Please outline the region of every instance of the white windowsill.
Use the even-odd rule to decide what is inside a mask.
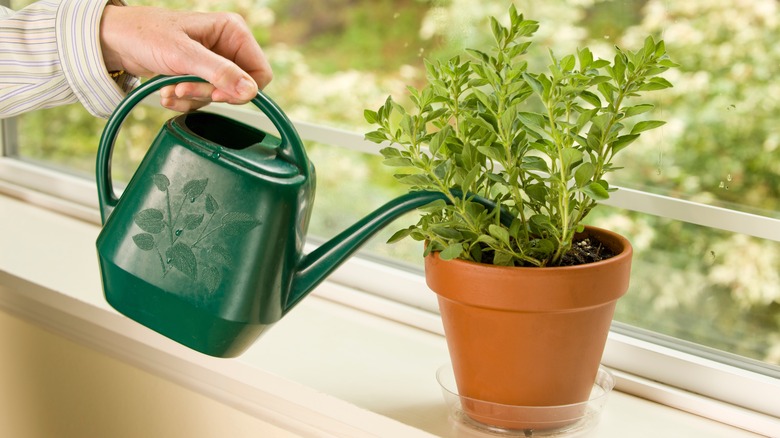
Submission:
[[[92,225],[0,195],[0,307],[53,331],[203,393],[264,420],[305,436],[380,436],[395,437],[454,436],[434,375],[437,368],[448,361],[445,341],[441,336],[359,311],[326,298],[357,292],[326,282],[251,347],[249,351],[237,359],[214,359],[186,349],[118,314],[103,299],[94,245],[99,229]],[[692,437],[748,437],[757,435],[615,390],[611,396],[595,437]]]

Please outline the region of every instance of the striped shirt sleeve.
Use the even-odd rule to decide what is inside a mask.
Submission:
[[[126,92],[138,83],[138,79],[127,74],[113,80],[105,69],[99,38],[99,23],[107,0],[45,0],[36,2],[21,10],[15,11],[0,7],[0,118],[8,117],[32,110],[79,102],[92,114],[99,117],[108,117],[124,96]],[[110,0],[112,4],[123,4],[117,0]]]

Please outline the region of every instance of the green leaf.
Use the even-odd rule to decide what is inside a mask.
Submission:
[[[591,162],[586,162],[579,165],[575,173],[575,180],[577,187],[583,187],[586,183],[592,179],[595,173],[595,167]]]
[[[401,118],[400,125],[404,133],[408,135],[409,137],[413,137],[414,131],[414,117],[408,114],[404,114]]]
[[[459,257],[463,251],[463,247],[462,243],[457,243],[448,246],[440,252],[439,256],[441,260],[450,260],[455,259]]]
[[[442,211],[448,204],[442,199],[438,199],[425,205],[418,208],[420,211],[428,213],[438,213]]]
[[[480,261],[483,259],[482,254],[483,254],[481,245],[471,245],[469,251],[469,255],[473,261]]]
[[[593,182],[588,185],[582,188],[583,192],[592,199],[596,201],[601,201],[605,200],[609,198],[609,194],[607,190],[603,186],[597,182]]]
[[[189,277],[194,280],[197,279],[197,262],[194,254],[190,247],[182,243],[176,243],[166,251],[166,255],[172,266]]]
[[[653,56],[655,54],[656,50],[656,44],[652,36],[647,36],[644,42],[643,53],[645,57],[645,58],[649,58]]]
[[[498,247],[499,245],[499,241],[495,238],[489,235],[485,234],[480,234],[475,241],[475,243],[484,243],[491,247]]]
[[[608,76],[598,75],[600,76],[593,76],[588,83],[589,86],[596,86],[603,83],[609,82],[613,79],[612,78]]]
[[[436,155],[442,145],[452,132],[452,129],[450,125],[445,125],[444,127],[435,134],[434,134],[429,143],[429,149],[432,155]]]
[[[465,209],[467,215],[471,217],[476,218],[480,217],[485,212],[486,208],[485,206],[479,203],[471,201],[466,201],[463,205]]]
[[[378,130],[374,131],[372,131],[366,134],[365,135],[365,139],[372,142],[377,143],[381,143],[389,140],[386,134],[385,133]]]
[[[577,54],[580,64],[580,70],[587,70],[590,66],[593,61],[593,55],[590,49],[586,47],[587,48],[580,49]]]
[[[581,98],[591,105],[596,108],[600,108],[601,106],[601,101],[599,97],[595,94],[589,91],[582,91],[580,95]]]
[[[658,63],[659,66],[666,68],[675,68],[680,66],[680,64],[674,62],[670,59],[666,58],[665,59],[661,59]],[[663,44],[662,40],[659,44]]]
[[[618,51],[615,56],[612,67],[607,69],[611,71],[610,72],[612,77],[618,84],[622,84],[625,79],[625,74],[627,63],[627,59],[626,55],[622,52]]]
[[[545,127],[547,123],[546,119],[541,114],[529,112],[519,112],[517,115],[518,118],[526,127],[539,129]]]
[[[477,179],[482,170],[480,166],[473,166],[469,172],[465,175],[460,183],[461,187],[465,190],[470,190],[472,186]]]
[[[511,131],[515,120],[516,119],[517,109],[515,106],[507,107],[501,117],[501,124],[505,132]]]
[[[139,212],[134,215],[134,222],[143,230],[149,233],[156,234],[160,233],[164,228],[165,225],[163,221],[164,216],[162,210],[151,208],[150,209],[146,209]]]
[[[495,224],[490,224],[488,228],[490,235],[494,237],[506,245],[506,246],[510,246],[510,237],[509,232],[506,228],[499,226]]]
[[[397,242],[407,237],[412,233],[413,229],[413,228],[409,227],[411,228],[406,228],[399,230],[392,235],[387,241],[388,244]]]
[[[377,121],[377,112],[372,110],[366,109],[364,111],[364,117],[366,121],[370,124],[375,124]]]
[[[205,207],[208,214],[212,214],[219,210],[219,205],[215,198],[209,194],[207,194],[205,203]]]
[[[491,159],[499,162],[503,160],[503,152],[500,148],[491,146],[478,146],[477,149],[479,152]]]
[[[448,176],[452,168],[452,160],[448,159],[444,161],[440,161],[433,170],[434,177],[444,180],[448,180],[449,178]]]
[[[669,81],[663,78],[655,77],[650,79],[645,83],[637,87],[638,91],[654,91],[672,88],[673,86]]]
[[[560,61],[560,67],[562,70],[567,72],[573,70],[576,64],[575,56],[571,55],[565,55]]]
[[[513,258],[512,254],[505,252],[496,251],[493,260],[493,264],[499,266],[510,266],[514,265]]]
[[[523,75],[524,80],[530,85],[534,92],[540,96],[544,94],[544,88],[541,82],[536,78],[530,74],[524,72]]]
[[[478,99],[486,108],[491,108],[495,106],[491,103],[491,99],[487,94],[482,91],[478,89],[473,89],[472,91],[472,95]]]
[[[487,113],[482,113],[475,117],[471,116],[466,116],[466,120],[470,123],[475,124],[473,125],[478,125],[483,128],[489,132],[495,132],[497,127],[485,119],[490,117]]]
[[[544,184],[533,184],[526,187],[525,191],[531,200],[540,204],[544,204],[546,200],[548,192],[548,187]]]
[[[583,153],[579,150],[571,147],[567,147],[562,149],[561,153],[561,157],[564,168],[568,169],[572,166],[580,162],[583,158]]]
[[[203,179],[190,180],[186,183],[183,189],[184,194],[193,201],[204,192],[208,182],[207,178]]]
[[[204,218],[204,214],[187,214],[183,220],[183,228],[189,230],[193,230],[197,228],[202,222]]]
[[[438,226],[432,226],[430,229],[431,232],[445,239],[449,239],[458,240],[464,238],[461,232],[449,226],[444,226],[440,225]]]
[[[630,134],[636,134],[652,129],[662,126],[667,122],[662,121],[651,120],[647,121],[638,122],[632,129]]]
[[[608,82],[604,82],[599,84],[597,88],[598,90],[608,103],[613,103],[615,98],[615,93],[617,89],[614,85]]]
[[[240,212],[230,212],[223,216],[221,221],[225,233],[231,236],[235,236],[243,234],[258,226],[261,222],[246,213]]]
[[[549,257],[555,250],[556,245],[552,240],[548,239],[536,239],[531,242],[531,248],[535,256],[540,259],[545,259]]]
[[[490,23],[492,34],[494,38],[497,42],[502,40],[505,34],[506,30],[498,21],[495,17],[490,17]]]
[[[398,158],[391,158],[383,160],[382,164],[392,167],[413,167],[413,162],[408,158],[396,157]]]
[[[134,242],[141,250],[148,251],[154,249],[155,245],[154,238],[152,234],[146,233],[141,233],[131,236]]]
[[[613,142],[609,145],[611,146],[613,155],[626,147],[638,138],[640,134],[630,134],[628,135],[624,135],[619,137]]]
[[[629,107],[624,110],[624,117],[626,118],[634,116],[645,113],[653,109],[655,105],[649,104],[642,104],[630,107]]]
[[[430,179],[427,175],[421,174],[398,174],[400,175],[395,175],[396,179],[405,184],[415,186],[428,186],[432,183]]]
[[[523,157],[520,167],[521,169],[529,171],[535,171],[548,172],[549,168],[546,161],[541,157],[528,155]]]
[[[153,182],[158,189],[158,190],[163,191],[163,192],[167,190],[170,184],[170,182],[168,178],[163,174],[157,174],[153,175]]]
[[[380,149],[380,154],[385,158],[392,158],[401,157],[401,151],[394,147],[387,147]]]
[[[554,232],[555,228],[552,223],[550,218],[547,215],[537,214],[532,216],[529,220],[531,227],[532,231],[536,234],[546,234],[550,232]]]
[[[594,108],[586,110],[582,110],[577,119],[576,128],[578,132],[589,122],[596,116],[600,108]]]

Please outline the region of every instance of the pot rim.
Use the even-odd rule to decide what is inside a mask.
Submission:
[[[633,254],[633,248],[629,240],[623,236],[613,231],[593,226],[585,226],[585,230],[582,234],[597,235],[601,243],[609,247],[615,253],[612,257],[598,261],[583,264],[566,266],[547,266],[543,267],[525,266],[505,266],[495,265],[472,261],[459,259],[455,259],[444,261],[438,257],[439,252],[433,252],[425,258],[433,256],[442,262],[460,264],[467,266],[477,266],[483,269],[501,271],[505,271],[509,270],[514,271],[522,270],[533,271],[567,271],[586,270],[598,265],[613,263],[618,259],[631,258]]]
[[[438,252],[429,254],[425,259],[426,283],[441,298],[476,306],[506,310],[535,312],[540,311],[568,311],[601,306],[615,301],[627,292],[633,251],[628,239],[610,230],[587,226],[585,232],[595,236],[616,253],[613,257],[596,262],[573,266],[553,267],[512,267],[492,265],[456,259],[444,261],[439,258]]]

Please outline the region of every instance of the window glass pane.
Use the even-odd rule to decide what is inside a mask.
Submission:
[[[21,159],[29,160],[88,178],[94,178],[96,153],[105,121],[91,115],[80,105],[75,104],[22,114],[14,119],[18,136],[18,153]],[[116,138],[112,162],[112,173],[116,182],[127,182],[134,172],[164,121],[171,117],[176,113],[158,107],[139,105],[130,112]]]
[[[670,55],[681,66],[665,75],[676,87],[643,97],[657,106],[651,117],[668,121],[666,126],[646,134],[621,153],[617,164],[629,168],[610,182],[614,184],[780,218],[780,44],[780,6],[776,0],[711,1],[623,0],[517,0],[518,10],[541,23],[529,61],[535,68],[546,65],[548,45],[559,55],[587,45],[600,57],[612,57],[614,44],[635,49],[647,33],[663,37]],[[424,77],[423,58],[447,58],[467,47],[479,47],[489,43],[488,15],[505,16],[506,0],[397,0],[393,1],[355,0],[160,1],[136,0],[133,4],[165,5],[182,9],[238,11],[247,19],[274,67],[275,79],[266,90],[293,119],[324,124],[363,133],[373,129],[363,121],[363,109],[381,106],[388,94],[403,102],[406,84],[420,86]],[[780,365],[780,278],[780,247],[777,243],[601,206],[589,220],[623,232],[636,245],[635,267],[630,294],[619,304],[618,319],[628,323]],[[318,169],[318,190],[311,233],[327,238],[403,191],[379,158],[310,141],[306,144]],[[19,153],[22,157],[40,159],[92,174],[94,153],[103,124],[75,106],[23,116],[20,121]],[[128,137],[117,147],[118,179],[129,176],[166,115],[162,110],[135,110],[122,135]],[[411,241],[389,246],[382,243],[394,230],[414,221],[412,214],[371,242],[371,251],[421,267],[420,244]]]
[[[588,219],[591,224],[610,229],[630,238],[634,251],[629,292],[618,303],[615,319],[632,325],[773,364],[780,364],[780,249],[780,243],[646,215],[603,206]]]

